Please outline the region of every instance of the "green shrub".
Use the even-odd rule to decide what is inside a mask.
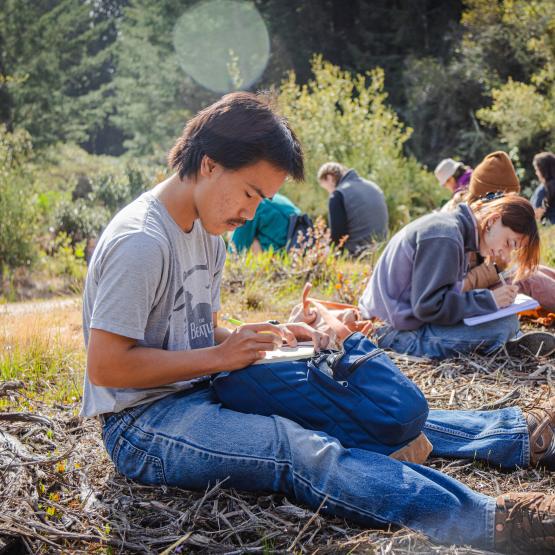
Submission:
[[[492,90],[491,94],[493,102],[490,107],[478,110],[477,115],[482,122],[498,129],[502,141],[512,147],[528,147],[540,136],[548,136],[551,132],[555,137],[555,114],[553,113],[551,99],[540,93],[534,85],[514,81],[510,78],[507,83],[496,89]]]
[[[125,169],[125,173],[106,173],[93,177],[91,181],[92,189],[88,196],[90,202],[101,206],[107,209],[112,215],[129,203],[151,186],[150,180],[146,175],[139,167],[128,164]]]
[[[504,149],[508,148],[519,152],[525,172],[521,179],[525,185],[534,187],[536,183],[532,163],[533,156],[538,152],[555,149],[555,113],[553,109],[555,102],[555,2],[551,0],[538,0],[489,2],[485,0],[472,0],[467,6],[468,11],[463,15],[462,23],[474,31],[467,42],[475,45],[492,69],[488,72],[482,69],[481,76],[489,82],[488,89],[491,103],[476,112],[478,119],[496,134]],[[494,51],[482,50],[488,43],[498,49],[499,54],[491,56]]]
[[[6,269],[10,270],[22,265],[30,265],[35,257],[36,251],[33,239],[36,227],[35,212],[33,201],[33,191],[29,189],[31,181],[24,169],[24,165],[31,152],[31,144],[30,137],[25,131],[21,130],[11,133],[7,132],[6,127],[0,124],[0,278]]]
[[[268,250],[255,255],[251,250],[228,254],[222,283],[222,300],[229,310],[235,310],[234,316],[250,321],[249,311],[265,311],[269,317],[286,317],[296,303],[300,302],[303,286],[309,280],[314,287],[314,296],[357,305],[380,251],[381,245],[377,245],[376,250],[361,258],[353,259],[346,256],[329,243],[329,232],[321,219],[317,219],[309,246],[305,249],[293,249],[289,252]]]
[[[74,143],[65,143],[56,145],[43,150],[31,161],[30,168],[36,175],[40,175],[40,181],[41,191],[59,191],[73,194],[77,185],[83,191],[77,195],[83,197],[90,192],[90,180],[95,176],[101,174],[120,173],[125,171],[125,159],[103,155],[92,155]]]
[[[30,282],[35,284],[37,292],[42,296],[49,296],[53,293],[74,294],[81,294],[82,292],[87,270],[87,265],[85,259],[85,241],[74,244],[69,236],[62,232],[55,237],[49,246],[48,251],[41,250],[34,266],[32,274],[28,278]],[[14,292],[17,298],[17,288]]]
[[[125,206],[151,186],[151,181],[144,171],[135,165],[128,164],[124,172],[118,171],[98,174],[90,178],[90,190],[84,197],[78,196],[72,200],[63,200],[58,202],[55,212],[54,230],[56,234],[65,233],[71,238],[72,244],[89,239],[98,237],[101,232],[116,212]]]
[[[109,156],[91,155],[75,144],[59,144],[41,152],[28,166],[30,170],[35,176],[40,223],[40,237],[48,236],[52,246],[44,246],[47,251],[53,249],[53,241],[58,233],[66,233],[71,237],[72,245],[87,238],[96,237],[115,212],[151,186],[154,176],[149,174],[138,162]]]
[[[103,174],[92,179],[92,190],[89,196],[89,203],[100,205],[108,210],[110,214],[114,213],[128,202],[129,192],[128,182],[123,175],[111,174]]]
[[[56,235],[63,233],[70,237],[73,244],[98,236],[101,231],[109,221],[111,213],[108,209],[103,206],[92,203],[84,199],[78,199],[74,201],[63,201],[59,203],[56,210],[54,231]]]
[[[69,281],[69,288],[75,292],[80,292],[85,279],[87,267],[85,260],[85,240],[73,245],[70,237],[64,233],[59,233],[55,239],[54,244],[54,250],[52,254],[49,258],[49,270],[52,275],[62,277]]]
[[[386,103],[387,95],[384,91],[384,73],[380,68],[376,68],[364,75],[359,74],[353,75],[323,60],[321,56],[315,56],[312,61],[313,80],[302,86],[296,83],[295,74],[291,73],[280,89],[279,102],[282,110],[299,136],[305,152],[307,183],[302,187],[285,184],[284,193],[305,210],[315,215],[326,213],[326,194],[320,190],[316,180],[316,173],[320,165],[328,161],[334,160],[354,169],[361,175],[375,181],[384,191],[390,213],[390,226],[395,229],[406,223],[407,219],[426,213],[440,204],[441,190],[433,176],[429,173],[412,157],[404,157],[403,146],[410,136],[412,130],[404,125],[390,106]]]
[[[540,229],[541,243],[541,264],[551,267],[555,267],[555,225],[548,225]]]

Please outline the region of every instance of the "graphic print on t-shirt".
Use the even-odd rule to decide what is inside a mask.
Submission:
[[[184,344],[177,348],[188,349],[194,349],[213,346],[213,329],[210,280],[207,265],[200,264],[183,273],[183,284],[176,293],[172,312],[168,319],[168,324],[162,348],[167,349],[173,320],[173,326],[177,328],[173,333],[182,333]],[[177,314],[184,310],[184,314]],[[188,279],[194,275],[194,279]],[[183,321],[183,326],[179,325]],[[198,272],[202,272],[199,276]]]

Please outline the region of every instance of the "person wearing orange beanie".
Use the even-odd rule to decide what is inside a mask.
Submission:
[[[497,151],[487,155],[482,161],[474,170],[471,176],[468,193],[464,200],[469,204],[480,198],[484,197],[489,193],[501,192],[506,193],[513,192],[520,193],[521,187],[512,162],[507,154],[503,151]]]
[[[487,155],[475,169],[471,177],[468,190],[462,201],[470,204],[485,196],[489,193],[506,193],[511,192],[520,193],[520,183],[511,160],[505,152],[497,151]],[[465,278],[463,289],[465,291],[475,289],[488,288],[499,283],[498,271],[505,269],[501,262],[494,265],[493,261],[487,262],[477,259],[478,254],[470,257],[470,270]]]

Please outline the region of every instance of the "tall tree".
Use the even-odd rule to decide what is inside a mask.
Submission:
[[[275,81],[292,68],[302,82],[308,80],[311,74],[310,59],[313,54],[322,54],[325,59],[349,71],[362,72],[378,67],[384,68],[386,78],[386,84],[392,104],[398,109],[404,105],[405,99],[402,83],[405,59],[409,56],[424,56],[445,57],[449,52],[452,37],[449,32],[452,26],[458,24],[462,8],[462,0],[375,0],[371,2],[360,0],[345,2],[341,0],[292,0],[286,3],[279,0],[257,0],[255,3],[265,17],[273,38],[274,55],[270,61],[270,67],[265,77]]]
[[[29,131],[38,147],[62,140],[80,142],[101,150],[98,139],[107,126],[109,116],[115,107],[111,82],[113,71],[112,45],[117,37],[115,23],[120,14],[121,0],[98,0],[91,2],[84,0],[4,0],[0,23],[0,94],[5,103],[1,115],[9,128],[24,127]]]
[[[179,17],[194,2],[178,0],[162,0],[158,2],[147,0],[132,0],[126,8],[119,29],[116,70],[114,84],[117,101],[116,112],[111,121],[125,133],[125,147],[138,155],[152,155],[167,151],[170,143],[182,130],[190,109],[201,103],[215,99],[216,95],[202,89],[193,83],[180,67],[173,42],[173,28]]]
[[[509,147],[520,149],[522,158],[531,174],[530,158],[539,150],[555,150],[555,3],[551,0],[532,0],[525,2],[504,1],[499,7],[497,17],[510,32],[518,48],[513,55],[523,67],[523,71],[509,74],[495,83],[491,95],[493,101],[491,105],[479,111],[478,116],[484,123],[495,127],[503,143]]]
[[[554,81],[555,39],[555,5],[552,0],[466,0],[459,26],[453,28],[454,38],[451,50],[446,58],[428,57],[411,57],[406,60],[407,69],[404,80],[407,96],[406,115],[415,132],[410,144],[418,158],[432,166],[446,156],[462,158],[466,163],[475,164],[489,151],[499,148],[507,149],[517,146],[526,149],[522,161],[527,164],[532,153],[546,143],[546,134],[553,125],[552,107],[555,96],[549,91]],[[492,110],[483,110],[492,103],[493,98]]]
[[[273,39],[273,53],[265,78],[268,84],[278,81],[286,70],[294,68],[299,82],[306,82],[310,77],[309,55],[315,52],[323,54],[325,59],[351,72],[364,72],[379,66],[385,70],[385,88],[392,106],[415,131],[405,146],[405,150],[413,153],[428,163],[432,162],[452,130],[447,130],[438,114],[438,101],[444,104],[439,107],[442,115],[453,110],[449,103],[452,93],[442,67],[460,41],[462,34],[459,22],[463,8],[462,0],[383,0],[343,2],[339,0],[295,0],[285,3],[279,1],[259,0],[257,4],[267,20]],[[466,110],[463,116],[457,112],[457,118],[469,131],[474,128]],[[465,94],[455,93],[454,105]],[[471,108],[483,105],[478,103]]]

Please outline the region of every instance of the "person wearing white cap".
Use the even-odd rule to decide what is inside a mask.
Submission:
[[[434,173],[440,185],[449,189],[453,195],[451,200],[443,206],[441,211],[450,211],[462,200],[467,191],[472,173],[473,169],[460,162],[458,162],[450,158],[442,160],[435,168]]]

